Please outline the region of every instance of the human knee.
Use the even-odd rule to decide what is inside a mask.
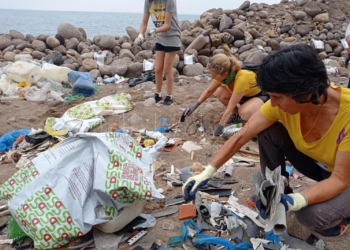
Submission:
[[[300,223],[309,228],[315,230],[322,230],[327,229],[333,226],[332,224],[336,218],[333,218],[329,212],[325,212],[318,204],[314,204],[316,205],[309,206],[300,210],[296,212],[295,213],[297,219]]]
[[[167,75],[173,75],[173,72],[172,67],[168,68],[165,67],[164,70],[164,74]]]

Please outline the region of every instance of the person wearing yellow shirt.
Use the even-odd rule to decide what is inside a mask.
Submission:
[[[231,55],[230,50],[226,43],[222,47],[226,54],[218,54],[212,57],[209,61],[207,68],[210,72],[213,80],[206,90],[201,94],[197,102],[186,109],[185,110],[182,115],[185,117],[190,115],[206,100],[213,94],[227,107],[221,118],[219,123],[211,134],[218,136],[222,134],[225,125],[231,123],[239,123],[244,122],[269,99],[268,95],[263,93],[257,85],[256,82],[256,75],[253,71],[241,69],[242,64],[235,57]],[[236,106],[239,104],[239,108]]]
[[[285,207],[286,211],[295,211],[296,217],[300,223],[320,234],[329,237],[342,235],[349,225],[350,221],[350,96],[350,89],[333,86],[329,82],[325,66],[315,50],[309,45],[301,44],[288,47],[264,58],[257,74],[257,83],[261,89],[269,94],[271,99],[248,119],[245,132],[229,139],[220,149],[202,173],[189,179],[183,187],[184,196],[187,201],[193,199],[196,191],[206,183],[210,177],[246,143],[255,135],[258,135],[261,170],[264,174],[267,167],[272,170],[282,166],[282,174],[288,179],[289,176],[285,168],[285,159],[286,157],[299,172],[316,181],[314,185],[298,193],[292,193],[292,189],[287,185],[285,193],[281,195],[281,201]]]

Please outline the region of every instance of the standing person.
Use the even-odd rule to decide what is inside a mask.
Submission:
[[[350,69],[348,63],[349,65],[350,57],[350,23],[349,23],[346,30],[345,37],[346,41],[348,45],[347,56],[345,62],[345,66],[349,68],[348,78],[349,78],[348,82],[348,86],[346,87],[350,88]]]
[[[315,50],[309,45],[301,44],[288,47],[264,58],[257,75],[257,82],[263,91],[269,93],[271,100],[267,102],[248,120],[245,132],[230,138],[220,149],[202,173],[189,179],[184,185],[184,194],[186,200],[194,199],[194,195],[199,188],[207,183],[208,179],[246,143],[255,135],[258,135],[261,170],[264,175],[267,167],[272,171],[281,165],[282,174],[288,179],[289,175],[286,170],[285,156],[299,172],[316,181],[314,185],[300,192],[293,193],[289,186],[285,189],[285,193],[280,196],[286,211],[295,211],[296,219],[305,226],[324,236],[341,236],[350,224],[350,89],[334,86],[330,84],[325,66]]]
[[[162,103],[168,106],[173,103],[173,87],[174,77],[172,68],[175,57],[177,53],[181,48],[181,31],[178,23],[177,12],[177,8],[175,0],[145,0],[143,18],[140,27],[138,38],[135,40],[135,44],[141,45],[144,40],[144,34],[146,30],[150,15],[155,26],[155,29],[150,31],[149,35],[156,33],[156,43],[155,47],[156,55],[155,63],[156,85],[155,102],[159,103],[162,99],[163,72],[165,74],[167,86],[167,95]]]
[[[242,64],[232,55],[227,44],[222,46],[226,54],[218,54],[212,57],[208,63],[207,68],[210,72],[213,80],[206,90],[202,93],[196,103],[187,108],[183,113],[183,116],[188,116],[215,92],[215,94],[222,104],[226,105],[226,109],[221,118],[219,123],[211,134],[218,136],[222,134],[226,123],[239,123],[244,122],[256,111],[269,99],[268,95],[263,93],[256,83],[256,75],[253,71],[241,69]],[[240,104],[239,108],[236,106]]]

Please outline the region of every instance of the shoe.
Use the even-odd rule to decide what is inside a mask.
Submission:
[[[235,124],[244,123],[247,121],[245,120],[237,113],[232,113],[230,117],[228,118],[227,123],[228,124]]]
[[[350,218],[349,218],[342,220],[341,224],[332,228],[327,229],[323,230],[315,230],[315,232],[323,236],[328,237],[337,237],[342,236],[350,225]]]
[[[155,93],[154,100],[155,98],[155,103],[157,103],[162,100],[162,97],[157,93]]]
[[[258,199],[257,194],[256,196],[255,194],[251,196],[246,198],[246,201],[249,206],[253,208],[256,208],[256,203]]]
[[[173,100],[170,96],[166,96],[164,100],[163,105],[170,106],[172,103],[173,105]]]

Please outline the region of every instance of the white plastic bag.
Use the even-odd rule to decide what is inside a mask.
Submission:
[[[31,87],[27,89],[26,88],[24,96],[27,101],[45,101],[47,98],[47,92],[45,90],[39,89],[36,87]]]

